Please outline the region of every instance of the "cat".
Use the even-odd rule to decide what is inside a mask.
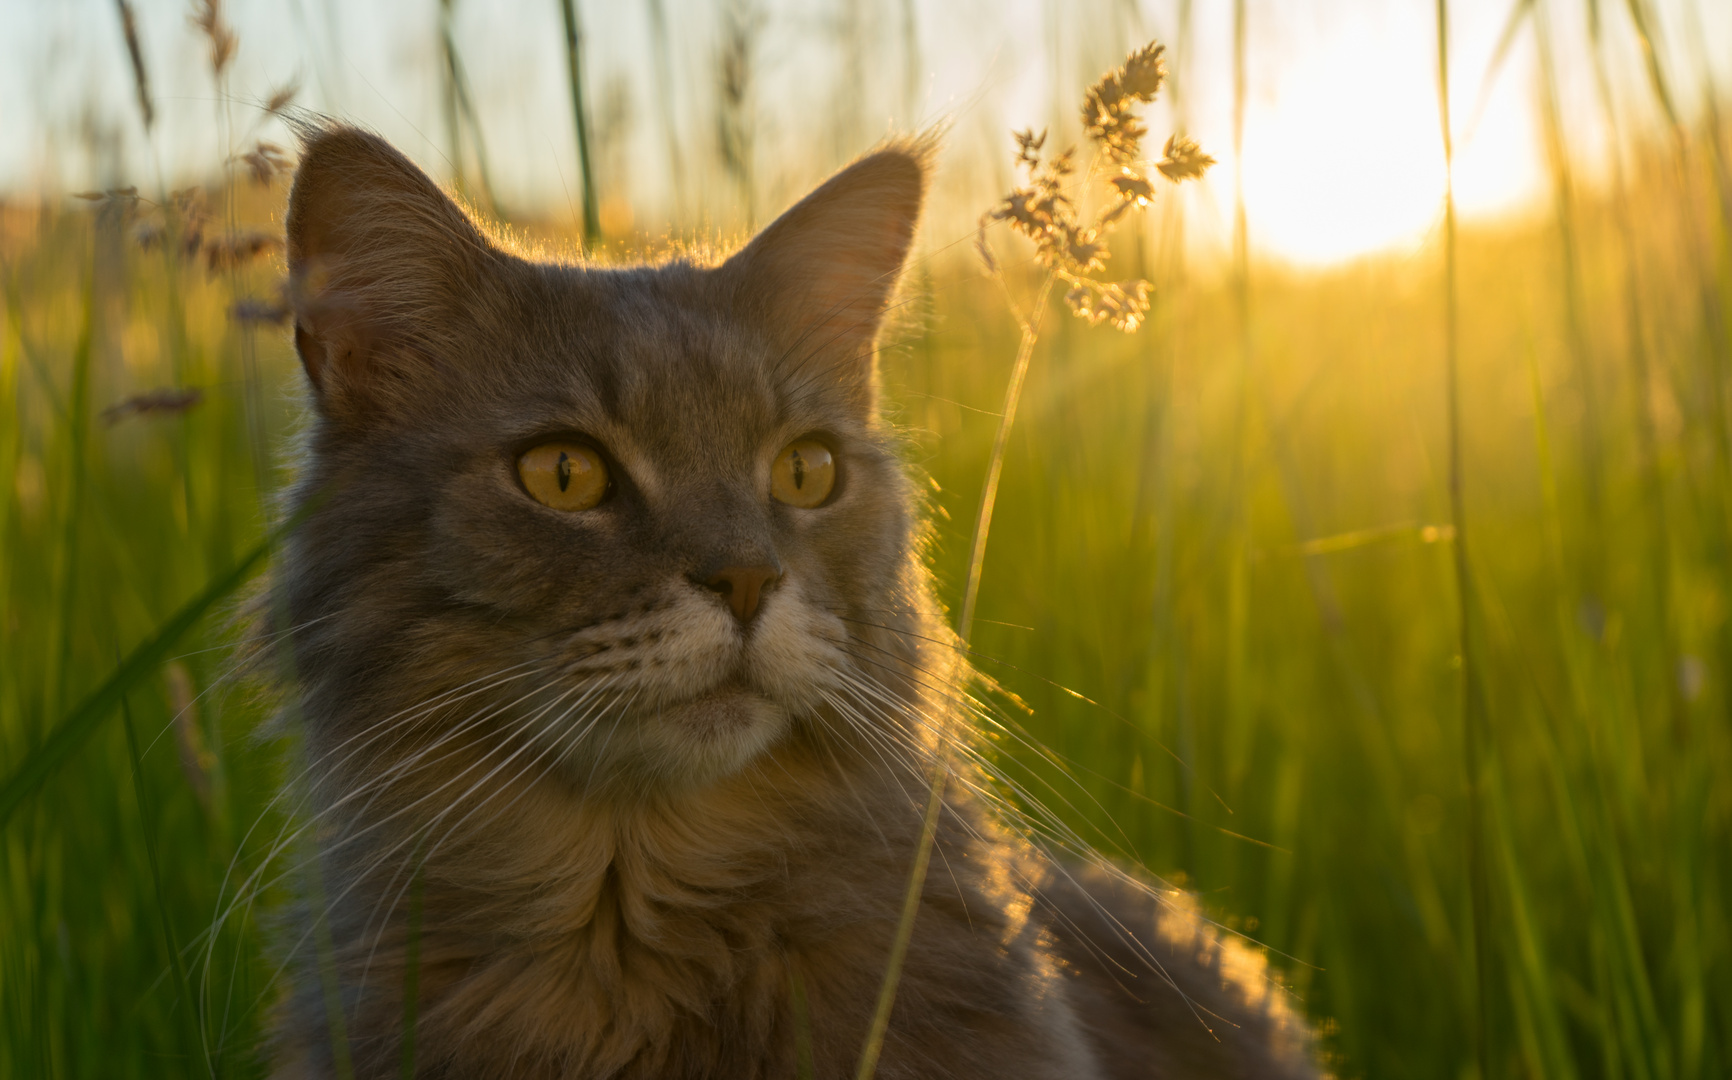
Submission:
[[[295,335],[311,406],[289,509],[301,515],[270,591],[273,661],[290,674],[306,766],[285,796],[303,800],[316,845],[306,902],[286,916],[282,945],[292,982],[274,1029],[277,1077],[413,1075],[446,1078],[739,1078],[853,1075],[879,994],[938,754],[953,770],[876,1076],[898,1078],[1316,1077],[1311,1033],[1255,952],[1216,932],[1190,897],[1097,865],[1050,860],[1006,824],[967,763],[969,670],[932,594],[917,495],[877,401],[876,342],[916,230],[930,170],[931,141],[890,142],[838,172],[725,260],[608,269],[526,258],[481,226],[386,141],[351,126],[309,122],[285,220]]]

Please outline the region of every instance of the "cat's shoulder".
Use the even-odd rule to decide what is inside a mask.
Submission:
[[[1050,946],[1066,966],[1077,1005],[1103,1060],[1130,1075],[1301,1079],[1325,1076],[1315,1063],[1314,1038],[1290,991],[1282,984],[1263,951],[1214,923],[1192,893],[1148,882],[1112,866],[1068,863],[1051,865],[1039,890]]]

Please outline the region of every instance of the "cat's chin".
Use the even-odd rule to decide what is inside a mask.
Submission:
[[[663,715],[674,724],[689,731],[696,738],[705,740],[732,739],[761,728],[780,715],[780,708],[739,679],[731,679],[665,711]]]
[[[766,750],[787,729],[788,715],[784,708],[740,680],[730,679],[683,701],[659,707],[643,720],[646,746],[661,762],[665,771],[691,782],[717,779],[740,770]]]

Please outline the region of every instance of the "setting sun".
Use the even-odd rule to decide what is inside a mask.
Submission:
[[[1244,186],[1247,215],[1254,248],[1299,265],[1324,265],[1382,250],[1410,248],[1424,240],[1441,216],[1446,180],[1439,128],[1434,59],[1421,10],[1373,15],[1364,21],[1336,23],[1311,49],[1299,51],[1281,67],[1269,95],[1253,98],[1247,114]],[[1459,212],[1466,218],[1504,215],[1533,203],[1543,183],[1536,136],[1521,79],[1505,73],[1471,137],[1460,142],[1467,111],[1457,89],[1455,186]]]

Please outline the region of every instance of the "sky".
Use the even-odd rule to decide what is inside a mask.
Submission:
[[[1154,35],[1169,44],[1170,92],[1148,113],[1152,132],[1186,129],[1220,162],[1205,183],[1180,194],[1197,244],[1224,248],[1241,165],[1251,244],[1260,255],[1308,267],[1424,245],[1440,218],[1445,178],[1436,93],[1436,21],[1434,0],[1246,0],[1247,102],[1242,163],[1233,155],[1232,2],[1224,0],[878,0],[578,0],[599,193],[610,221],[697,229],[736,226],[746,212],[761,220],[833,168],[886,135],[942,123],[947,131],[932,231],[959,233],[1010,180],[1010,130],[1052,125],[1061,139],[1073,138],[1080,89],[1134,45]],[[145,138],[114,0],[0,0],[0,195],[27,197],[130,182],[149,192],[208,175],[230,150],[260,137],[289,144],[288,134],[258,108],[277,86],[299,83],[299,104],[376,129],[443,181],[454,173],[441,96],[440,0],[231,0],[224,8],[241,42],[224,94],[214,84],[185,0],[134,0],[159,120]],[[452,0],[453,37],[480,116],[490,177],[500,205],[515,216],[574,216],[579,182],[558,0]],[[1533,18],[1521,23],[1501,64],[1492,62],[1519,0],[1452,0],[1450,41],[1458,206],[1468,222],[1535,213],[1548,199]],[[1604,173],[1610,144],[1594,92],[1586,16],[1594,0],[1542,0],[1534,7],[1552,28],[1565,127],[1578,168],[1589,181]],[[1732,5],[1714,0],[1643,0],[1653,11],[1684,108],[1695,107],[1706,68],[1723,92],[1732,86]],[[756,195],[748,208],[717,163],[718,59],[728,25],[751,26],[753,84],[747,105]],[[1658,122],[1623,1],[1598,0],[1624,126],[1639,131]],[[659,7],[667,33],[653,33]]]

